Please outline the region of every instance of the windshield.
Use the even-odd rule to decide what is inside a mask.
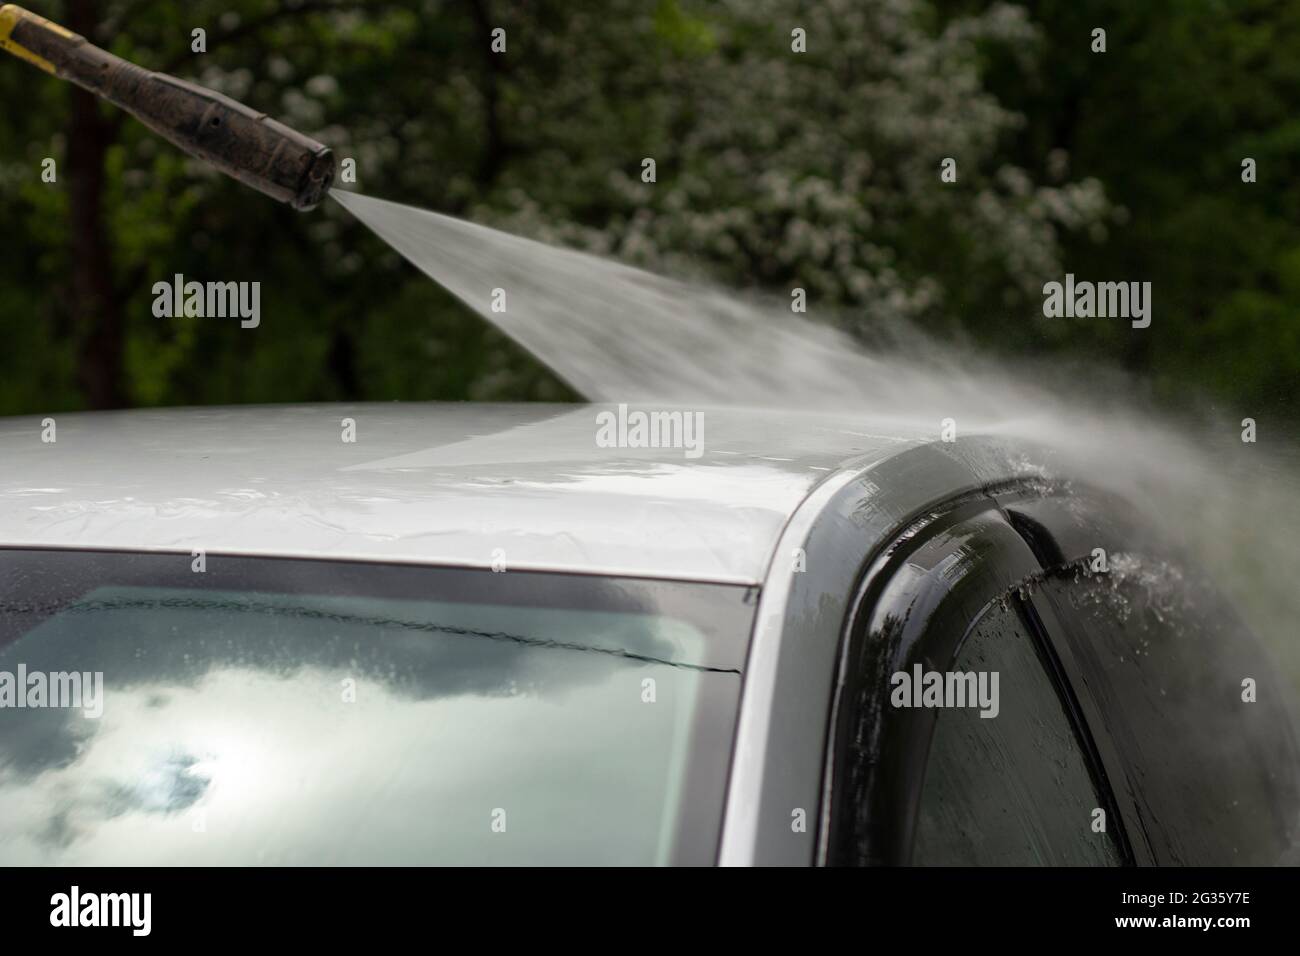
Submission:
[[[743,658],[754,595],[746,588],[563,575],[218,556],[0,551],[0,864],[637,864],[713,861]]]

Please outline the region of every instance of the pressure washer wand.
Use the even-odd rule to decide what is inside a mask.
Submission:
[[[335,164],[330,148],[223,95],[165,74],[150,72],[89,43],[83,38],[14,4],[0,6],[0,47],[52,74],[72,82],[123,109],[187,153],[208,162],[239,181],[300,210],[310,210],[322,201],[334,178]]]

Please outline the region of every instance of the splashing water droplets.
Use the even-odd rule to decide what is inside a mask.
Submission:
[[[1291,637],[1294,620],[1300,618],[1300,593],[1291,580],[1300,562],[1300,530],[1294,437],[1280,436],[1272,449],[1241,444],[1233,421],[1209,422],[1195,433],[1138,410],[1137,392],[1108,385],[1106,394],[1090,393],[1090,376],[1037,375],[941,345],[907,329],[890,330],[896,345],[888,350],[869,349],[834,328],[806,320],[783,303],[765,304],[733,293],[665,278],[600,257],[547,245],[454,218],[337,189],[330,195],[392,247],[593,401],[755,406],[829,411],[862,418],[864,428],[903,437],[938,441],[943,420],[955,420],[957,439],[981,433],[1017,438],[1051,454],[1049,463],[1017,453],[1008,463],[1010,473],[1048,479],[1063,477],[1120,494],[1167,534],[1186,543],[1300,680],[1300,648]],[[505,311],[493,311],[493,289],[505,290]],[[1131,334],[1157,335],[1159,315],[1152,328]]]

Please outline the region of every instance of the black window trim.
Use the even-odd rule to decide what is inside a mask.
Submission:
[[[1107,820],[1125,866],[1152,862],[1145,845],[1136,852],[1130,840],[1127,822],[1136,809],[1132,802],[1118,799],[1112,782],[1118,759],[1111,741],[1098,742],[1074,687],[1080,675],[1054,617],[1033,595],[1016,596],[1016,586],[1046,572],[1040,542],[1031,541],[1003,507],[1010,500],[1042,497],[1059,491],[1051,482],[1019,480],[949,498],[916,515],[869,557],[844,623],[827,734],[821,811],[819,815],[817,863],[827,866],[846,863],[909,864],[915,818],[937,714],[930,713],[922,740],[911,740],[912,754],[873,753],[873,763],[893,769],[908,766],[903,785],[888,771],[875,773],[875,780],[867,785],[868,815],[881,817],[868,825],[868,851],[854,860],[842,849],[849,818],[844,808],[845,698],[854,688],[853,662],[855,649],[861,649],[868,625],[882,613],[881,597],[906,557],[962,522],[981,520],[1004,536],[1004,542],[993,544],[994,571],[1002,592],[989,591],[988,602],[966,617],[959,636],[947,653],[952,660],[975,625],[1000,595],[1009,598],[1034,642],[1035,651],[1073,729],[1091,778],[1107,810]],[[942,600],[922,622],[910,621],[911,642],[892,658],[892,667],[916,652],[931,628]]]

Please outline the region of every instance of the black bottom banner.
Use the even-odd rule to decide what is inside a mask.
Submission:
[[[80,940],[246,942],[342,943],[369,940],[397,932],[426,932],[433,920],[489,927],[493,935],[550,935],[558,927],[599,938],[658,933],[713,923],[719,933],[744,939],[761,926],[768,933],[776,921],[807,929],[807,920],[892,935],[897,926],[923,927],[927,940],[978,935],[986,940],[1126,937],[1181,940],[1195,936],[1227,943],[1253,933],[1286,933],[1296,921],[1297,871],[1252,869],[1062,870],[907,869],[816,873],[628,872],[496,870],[352,869],[12,869],[0,871],[0,914],[7,939],[15,943],[76,933]]]

